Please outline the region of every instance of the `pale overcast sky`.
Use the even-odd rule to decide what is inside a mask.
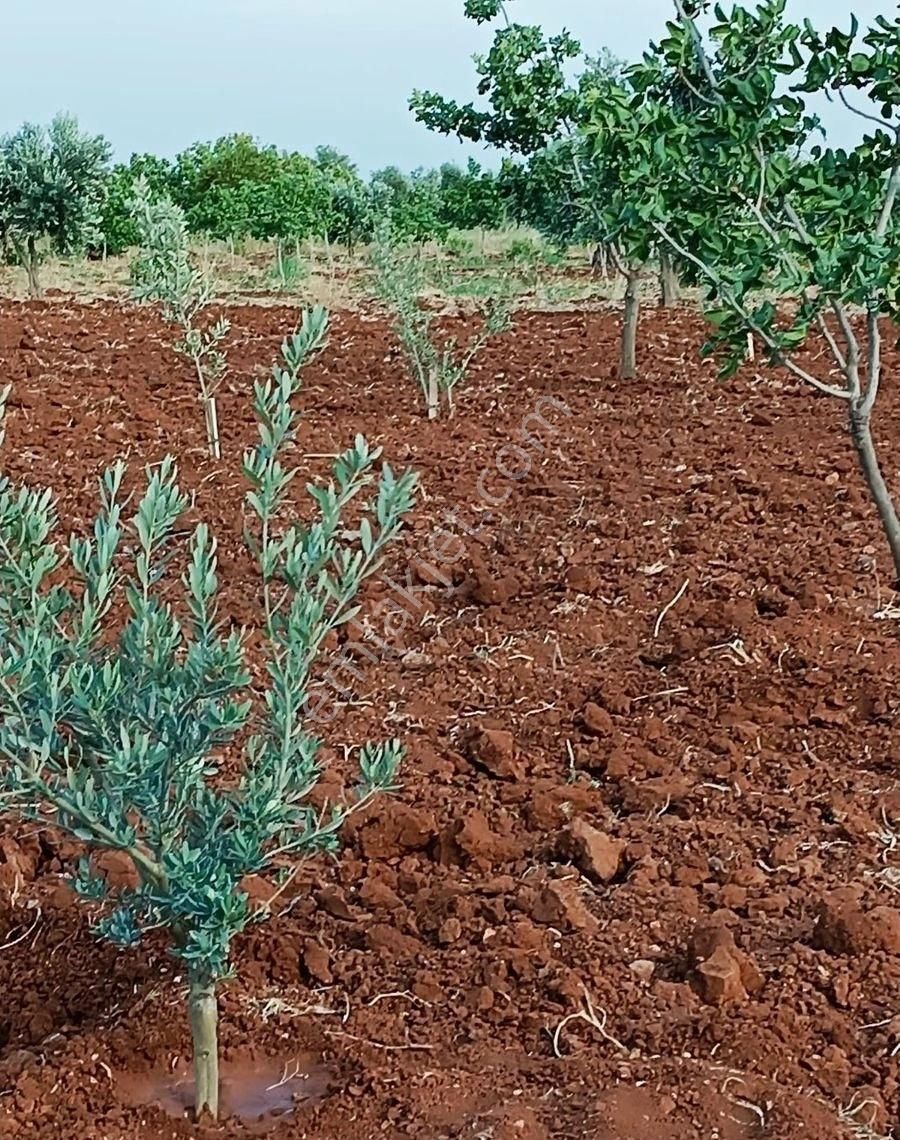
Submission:
[[[431,134],[414,122],[405,105],[414,87],[428,88],[467,101],[474,91],[471,54],[489,45],[491,32],[462,18],[463,0],[1,0],[3,64],[0,70],[0,134],[27,120],[45,121],[61,108],[76,113],[85,127],[109,137],[119,158],[139,150],[171,155],[193,142],[243,130],[281,147],[309,152],[319,143],[333,145],[351,155],[364,171],[392,163],[408,168],[465,157],[466,151],[456,142]],[[659,33],[672,10],[671,0],[517,0],[509,5],[512,18],[557,30],[564,26],[592,53],[604,45],[621,58],[632,59]],[[845,24],[852,9],[865,25],[877,12],[893,12],[891,0],[790,0],[794,17],[811,16],[818,25]]]

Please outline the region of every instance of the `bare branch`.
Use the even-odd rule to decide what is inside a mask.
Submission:
[[[758,203],[751,208],[759,223],[770,237],[775,245],[779,256],[783,258],[798,278],[803,276],[799,263],[790,251],[782,248],[777,234],[774,228],[765,216]],[[826,341],[837,363],[846,376],[848,375],[848,359],[840,347],[820,311],[815,318],[816,325]],[[847,327],[852,337],[852,329],[847,321]],[[848,340],[848,349],[852,343]]]
[[[712,69],[712,64],[706,52],[699,32],[693,19],[688,16],[682,0],[674,0],[675,5],[680,21],[693,42],[697,58],[717,102],[721,104],[724,100],[719,92],[719,86]]]
[[[846,375],[848,364],[847,358],[840,348],[834,336],[828,326],[823,314],[818,312],[815,318],[816,324],[827,343],[836,361],[841,369]]]
[[[611,259],[618,273],[622,276],[627,277],[631,269],[626,267],[621,257],[616,243],[614,241],[607,244]]]
[[[878,392],[881,374],[881,333],[879,323],[879,314],[877,304],[873,300],[869,307],[867,318],[868,350],[868,370],[866,392],[861,405],[861,413],[867,417],[871,414]]]
[[[785,213],[801,240],[811,247],[815,247],[815,243],[813,239],[802,220],[790,201],[785,197],[782,202]]]
[[[875,233],[876,238],[882,238],[887,231],[900,186],[900,160],[893,167],[889,176],[885,198],[876,228]],[[900,131],[898,131],[898,143],[900,143]]]
[[[721,105],[720,100],[705,95],[690,81],[685,73],[679,70],[678,75],[681,80],[694,96],[707,106],[713,107],[717,107]]]
[[[859,368],[860,352],[859,342],[854,331],[846,310],[842,303],[835,298],[830,298],[830,305],[837,318],[843,334],[847,348],[846,364],[844,371],[850,388],[858,395],[860,386]]]
[[[835,298],[831,298],[829,303],[839,323],[847,348],[846,357],[826,334],[830,346],[845,375],[851,395],[858,396],[860,387],[859,368],[860,351],[859,344],[844,306]],[[785,214],[798,235],[806,245],[815,250],[816,244],[802,220],[790,201],[784,197],[782,204]],[[820,328],[827,328],[823,322]]]
[[[761,214],[763,203],[765,199],[766,163],[766,158],[761,145],[757,139],[755,146],[755,150],[760,166],[760,181],[756,205],[756,211]]]
[[[843,89],[838,89],[838,96],[845,107],[853,114],[861,118],[875,123],[883,128],[887,125],[883,119],[876,115],[862,110],[854,106],[849,102]],[[830,101],[831,99],[830,92],[825,91]]]
[[[852,397],[848,389],[834,387],[820,380],[795,363],[792,359],[788,357],[780,350],[774,347],[773,343],[768,338],[764,338],[769,346],[774,348],[776,360],[797,377],[824,394],[848,400]]]
[[[785,367],[798,378],[824,394],[841,399],[849,400],[852,394],[848,388],[839,388],[822,381],[805,370],[784,353],[768,331],[759,325],[723,284],[711,267],[677,241],[661,223],[651,222],[652,226],[679,256],[691,262],[699,268],[706,278],[716,285],[723,299],[741,318],[747,326],[763,341],[773,354],[777,362]]]

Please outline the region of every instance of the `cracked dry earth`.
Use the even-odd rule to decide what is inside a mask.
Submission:
[[[690,311],[645,313],[638,380],[616,381],[616,313],[527,314],[478,361],[450,423],[427,424],[385,325],[363,314],[336,314],[329,350],[308,369],[295,460],[312,476],[359,431],[421,474],[424,495],[389,565],[367,591],[360,624],[383,639],[371,659],[361,654],[326,732],[330,767],[320,795],[335,795],[345,774],[343,744],[396,733],[408,744],[400,793],[352,824],[341,860],[308,864],[277,917],[238,940],[235,979],[223,988],[221,1032],[225,1061],[315,1065],[328,1076],[317,1100],[265,1125],[273,1137],[499,1140],[820,1140],[890,1134],[900,1111],[900,745],[897,738],[900,609],[891,607],[889,560],[835,404],[755,365],[725,385],[695,353],[703,331]],[[224,462],[208,460],[194,385],[153,317],[137,309],[56,302],[0,305],[0,376],[14,383],[3,469],[54,488],[65,526],[82,529],[93,514],[97,473],[119,455],[135,468],[172,450],[221,544],[222,610],[240,624],[259,620],[251,564],[243,549],[239,452],[254,438],[249,392],[298,314],[283,308],[232,309],[232,369],[221,402]],[[123,952],[93,940],[90,913],[63,885],[78,849],[52,832],[8,824],[0,839],[0,1136],[104,1140],[245,1134],[237,1118],[206,1131],[125,1096],[136,1080],[187,1055],[182,982],[161,941]],[[888,478],[898,492],[900,403],[888,382],[876,424]],[[438,527],[457,536],[452,569],[436,575],[432,551]],[[402,599],[407,619],[377,626],[389,598]],[[544,422],[524,421],[542,397]],[[890,382],[900,363],[895,350],[885,360]]]

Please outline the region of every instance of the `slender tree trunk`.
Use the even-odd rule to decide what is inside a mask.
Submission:
[[[892,555],[896,582],[900,585],[900,519],[880,467],[871,434],[870,414],[857,407],[850,407],[850,431],[863,473],[879,514]]]
[[[198,1118],[205,1112],[216,1118],[219,1110],[219,1082],[217,1020],[217,1004],[215,992],[215,984],[207,974],[191,970],[189,976],[189,1009],[193,1048],[193,1067],[195,1083],[195,1113]]]
[[[215,395],[211,394],[206,397],[205,402],[208,440],[211,454],[215,459],[221,459],[221,449],[217,410],[217,403]]]
[[[427,416],[430,421],[439,418],[440,410],[438,378],[436,369],[432,368],[428,372],[426,397],[427,403]]]
[[[213,458],[221,459],[221,450],[216,399],[215,392],[208,388],[199,357],[194,357],[195,369],[200,390],[200,398],[202,403],[209,450]]]
[[[41,295],[41,288],[38,273],[38,256],[35,239],[33,235],[28,236],[23,260],[27,276],[30,296],[38,299]]]
[[[636,374],[636,349],[638,322],[640,306],[639,287],[639,277],[636,271],[629,269],[626,275],[626,286],[621,345],[621,353],[619,375],[620,379],[633,379]]]
[[[677,275],[670,253],[666,250],[661,250],[659,255],[660,261],[660,278],[661,300],[662,306],[668,308],[676,306],[679,300],[679,287]]]

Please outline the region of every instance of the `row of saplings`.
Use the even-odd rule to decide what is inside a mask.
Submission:
[[[359,785],[324,814],[309,803],[320,773],[310,675],[325,639],[357,612],[355,600],[364,581],[377,569],[413,505],[417,478],[410,470],[398,476],[362,436],[334,461],[328,484],[308,487],[316,512],[307,526],[286,518],[293,472],[282,464],[298,420],[293,405],[304,365],[326,346],[329,314],[320,306],[306,311],[266,381],[253,384],[259,443],[243,456],[247,505],[257,527],[250,541],[259,575],[268,688],[252,698],[244,635],[219,618],[216,542],[202,523],[185,543],[177,524],[189,503],[171,456],[147,471],[146,490],[135,508],[123,494],[124,463],[113,464],[100,479],[100,509],[89,535],[59,542],[51,493],[0,480],[0,787],[5,809],[20,818],[52,825],[91,847],[126,853],[134,865],[138,887],[114,889],[86,856],[71,883],[80,896],[104,906],[95,932],[119,945],[134,946],[148,928],[168,930],[173,954],[186,964],[197,1116],[218,1116],[219,1098],[216,985],[228,971],[231,942],[248,924],[265,919],[306,856],[338,849],[342,821],[393,786],[402,750],[398,740],[368,744],[358,751]],[[184,213],[139,184],[133,206],[142,244],[131,269],[136,300],[156,303],[178,333],[175,349],[190,362],[198,383],[210,453],[221,457],[216,393],[226,373],[227,319],[207,316],[215,283],[192,259]],[[436,348],[431,315],[415,303],[419,271],[383,235],[375,263],[381,295],[393,307],[402,344],[434,418],[486,338],[509,322],[504,306],[488,311],[483,328],[459,357],[450,341]],[[273,898],[254,908],[240,885],[248,875],[270,875]],[[216,779],[230,747],[238,782]],[[171,570],[173,557],[182,568],[180,597]],[[7,398],[10,388],[0,393],[0,442]]]
[[[216,542],[200,524],[188,541],[178,599],[171,566],[186,500],[171,458],[147,472],[147,489],[132,513],[122,492],[124,468],[119,462],[101,477],[99,512],[90,535],[59,544],[51,494],[0,481],[0,790],[5,811],[69,832],[90,847],[124,851],[135,865],[138,887],[114,892],[85,859],[74,881],[80,894],[105,905],[100,934],[130,945],[148,928],[164,927],[187,970],[197,1113],[218,1113],[216,984],[227,970],[234,935],[270,910],[253,907],[240,885],[247,875],[271,874],[274,896],[306,855],[337,848],[342,820],[393,785],[402,747],[395,740],[359,750],[359,785],[325,817],[308,802],[319,772],[308,702],[311,670],[327,635],[352,617],[359,586],[376,569],[414,502],[415,475],[396,475],[361,438],[335,461],[329,485],[309,487],[316,511],[308,526],[285,520],[291,474],[281,463],[295,427],[293,404],[303,366],[325,343],[328,316],[319,308],[306,313],[268,380],[253,387],[260,442],[243,459],[248,508],[257,525],[251,548],[259,570],[268,684],[253,700],[243,638],[217,617]],[[743,358],[749,330],[779,363],[816,391],[846,401],[849,429],[900,575],[900,521],[876,456],[869,423],[882,377],[883,319],[898,315],[896,201],[900,197],[899,24],[880,17],[851,56],[853,38],[780,27],[784,4],[771,0],[754,16],[740,8],[741,36],[720,36],[705,55],[694,6],[675,0],[677,15],[662,46],[665,66],[657,76],[652,54],[628,91],[615,84],[589,104],[589,138],[623,203],[622,218],[650,219],[657,240],[707,281],[717,342]],[[183,215],[139,189],[136,210],[143,242],[133,273],[137,297],[160,303],[197,375],[211,453],[221,454],[215,392],[225,373],[226,321],[204,322],[213,286],[190,263]],[[433,417],[452,402],[453,390],[481,343],[509,321],[502,304],[487,312],[481,331],[460,356],[451,343],[436,347],[430,317],[419,304],[414,262],[398,261],[387,239],[375,249],[379,287]],[[793,67],[800,91],[872,89],[885,123],[855,151],[785,161],[786,140],[807,139],[813,129],[801,102],[778,94],[772,77]],[[834,372],[821,379],[793,356],[815,330],[829,349]],[[654,83],[694,61],[684,76],[701,95],[670,106],[654,94]],[[774,303],[757,300],[764,283],[798,299],[786,328]],[[501,13],[499,0],[466,5],[479,20]],[[216,779],[218,757],[232,759],[236,781]],[[796,66],[780,60],[786,45],[795,49]],[[498,33],[507,44],[515,26]]]
[[[328,313],[318,307],[305,312],[266,381],[254,383],[253,404],[260,441],[242,457],[247,505],[257,531],[250,544],[258,568],[268,685],[260,700],[245,660],[245,637],[218,616],[216,541],[202,523],[185,542],[178,523],[189,503],[171,456],[147,471],[147,487],[135,508],[122,493],[125,466],[120,460],[100,480],[100,508],[89,536],[56,541],[57,521],[50,492],[0,481],[0,788],[6,812],[65,831],[92,848],[116,850],[130,856],[139,886],[115,890],[85,857],[71,883],[82,897],[105,906],[96,933],[123,946],[135,945],[145,929],[162,927],[170,933],[172,954],[186,962],[197,1115],[217,1115],[219,1104],[216,985],[228,971],[231,942],[247,925],[267,918],[272,904],[253,907],[241,885],[247,875],[270,875],[273,899],[284,890],[306,856],[338,850],[342,822],[393,786],[403,750],[398,740],[367,744],[358,752],[359,784],[325,815],[308,802],[319,775],[310,673],[328,634],[354,617],[359,587],[378,567],[414,502],[417,476],[409,470],[398,476],[361,437],[334,461],[328,485],[308,486],[316,508],[312,522],[302,526],[289,519],[288,489],[295,472],[282,465],[299,417],[293,406],[303,367],[327,343]],[[234,748],[238,782],[217,780],[220,758]],[[176,598],[171,565],[181,543],[181,596]],[[0,445],[6,401],[10,388],[0,394]],[[210,440],[219,440],[206,403]],[[124,595],[125,619],[111,616]]]

